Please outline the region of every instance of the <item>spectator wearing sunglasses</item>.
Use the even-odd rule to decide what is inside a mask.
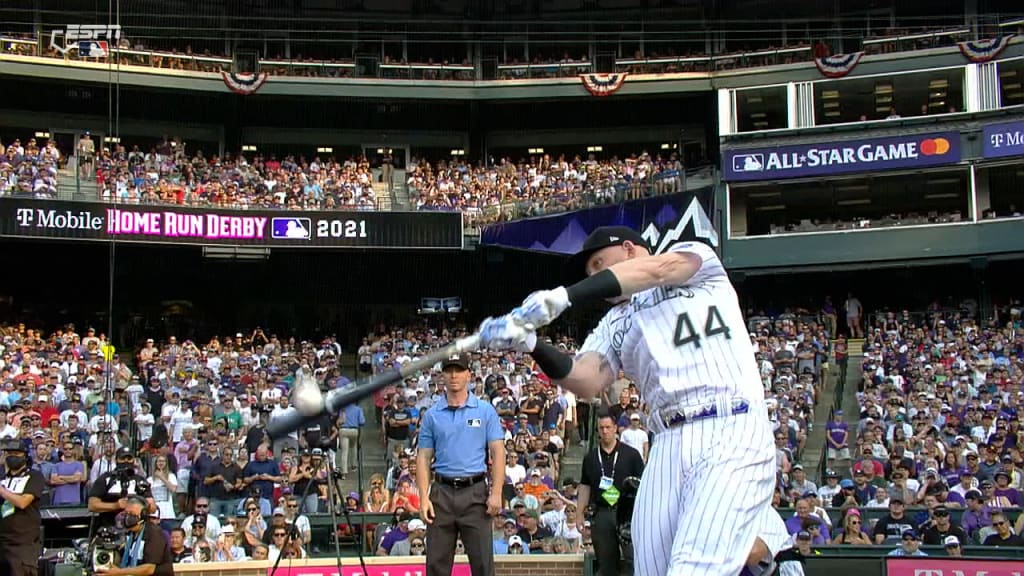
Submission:
[[[268,560],[275,563],[281,555],[285,558],[306,558],[306,553],[301,544],[301,538],[297,531],[294,527],[286,526],[276,526],[271,534],[271,543],[268,547]]]
[[[180,527],[185,530],[187,539],[192,536],[192,527],[195,520],[202,517],[205,521],[205,534],[212,540],[218,538],[221,532],[221,526],[217,517],[210,514],[210,503],[208,498],[201,497],[196,500],[193,513],[182,520]]]
[[[932,512],[932,519],[927,522],[922,530],[922,540],[925,545],[943,545],[947,538],[951,536],[956,537],[958,542],[967,542],[967,533],[960,527],[952,524],[949,509],[944,506],[937,506]]]
[[[986,537],[983,542],[983,546],[1010,547],[1024,547],[1024,538],[1021,536],[1012,532],[1010,523],[1008,518],[1003,512],[996,512],[991,514],[991,526],[994,532]]]

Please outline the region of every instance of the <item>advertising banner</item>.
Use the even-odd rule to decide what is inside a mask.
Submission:
[[[343,248],[448,249],[461,249],[463,241],[462,218],[458,212],[404,212],[334,211],[328,212],[210,209],[170,206],[118,204],[40,200],[25,198],[0,198],[0,237],[15,237],[207,245],[291,248],[322,247]]]
[[[618,204],[535,218],[491,225],[484,228],[481,234],[481,244],[571,255],[579,250],[589,233],[601,226],[626,226],[641,232],[656,254],[676,241],[700,240],[718,248],[718,234],[710,218],[715,190],[710,187],[698,190],[660,196]]]
[[[968,558],[888,557],[885,560],[886,576],[1024,576],[1024,563],[1019,558],[1009,559],[980,559],[972,557]]]
[[[1014,156],[1024,156],[1024,121],[983,126],[983,157],[987,159]]]
[[[960,134],[956,132],[939,133],[820,143],[727,151],[723,153],[723,179],[727,181],[757,181],[866,172],[897,169],[926,167],[955,163],[961,160]]]
[[[268,568],[268,576],[425,576],[426,572],[425,560],[423,563],[379,564],[375,563],[367,565],[367,574],[364,575],[359,563],[353,564],[346,562],[340,575],[336,565],[322,566],[306,566],[302,567],[288,566],[287,561],[282,561],[275,572]],[[452,576],[471,576],[471,572],[468,562],[457,562],[453,565]]]

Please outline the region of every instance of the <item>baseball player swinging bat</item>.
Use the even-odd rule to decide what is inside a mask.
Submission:
[[[763,401],[763,390],[738,299],[719,258],[709,246],[693,242],[677,242],[656,255],[638,232],[622,226],[597,228],[568,263],[574,283],[530,294],[519,308],[503,317],[490,320],[482,327],[481,344],[489,349],[528,352],[552,381],[584,397],[594,397],[613,382],[620,369],[635,381],[651,410],[647,425],[656,435],[640,486],[631,522],[635,573],[647,576],[735,576],[742,572],[756,576],[774,573],[774,555],[792,546],[781,517],[771,506],[776,467],[771,425]],[[537,340],[535,330],[549,324],[571,306],[603,300],[613,305],[573,357],[551,345]],[[798,563],[778,563],[779,571],[786,576],[800,572]]]
[[[271,438],[278,438],[314,422],[324,413],[337,414],[347,406],[361,400],[390,385],[401,381],[454,355],[477,350],[480,345],[480,331],[459,339],[444,347],[403,365],[398,370],[391,370],[377,374],[346,390],[335,390],[323,395],[314,378],[299,378],[293,391],[292,407],[268,422],[267,431]]]

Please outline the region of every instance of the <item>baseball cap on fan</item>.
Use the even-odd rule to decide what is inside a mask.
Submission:
[[[580,251],[570,257],[566,264],[566,272],[568,282],[574,282],[586,277],[586,264],[592,254],[606,247],[620,245],[627,241],[649,250],[650,248],[639,232],[624,226],[606,226],[595,229],[585,240]]]

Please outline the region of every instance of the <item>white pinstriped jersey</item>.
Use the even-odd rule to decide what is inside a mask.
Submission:
[[[763,400],[763,388],[736,293],[716,253],[706,245],[695,241],[674,244],[667,252],[693,252],[703,260],[696,274],[682,286],[653,288],[633,295],[630,301],[617,305],[606,314],[581,347],[580,352],[598,352],[608,359],[613,371],[621,369],[636,383],[644,400],[654,412],[680,404],[698,403],[719,395],[743,397],[755,403]]]

